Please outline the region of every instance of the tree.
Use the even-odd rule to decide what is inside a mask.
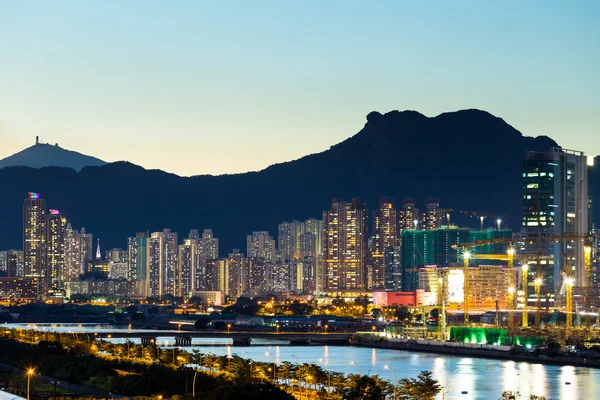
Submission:
[[[437,319],[439,316],[439,309],[437,308],[435,308],[430,311],[430,317],[433,318]]]
[[[194,324],[194,328],[199,330],[204,329],[206,329],[211,322],[211,319],[207,317],[202,317],[197,320],[196,320]]]
[[[400,306],[395,312],[394,314],[398,319],[402,321],[406,320],[410,320],[412,319],[412,315],[407,306]]]
[[[412,378],[404,378],[399,381],[397,386],[398,398],[402,400],[431,400],[442,390],[442,386],[438,382],[438,381],[432,378],[432,371],[422,371],[416,379]]]
[[[383,313],[381,309],[377,308],[373,308],[371,312],[371,316],[376,319],[383,316]]]
[[[389,393],[394,391],[392,385],[376,376],[373,376],[350,374],[347,381],[348,387],[344,390],[343,399],[346,400],[384,400]]]

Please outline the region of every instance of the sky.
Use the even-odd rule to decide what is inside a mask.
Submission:
[[[322,151],[360,131],[370,111],[416,110],[428,116],[466,108],[484,109],[501,118],[528,136],[548,135],[564,147],[600,155],[600,1],[588,1],[400,1],[312,0],[302,1],[119,1],[56,1],[0,0],[0,160],[33,144],[37,134],[44,141],[110,161],[126,160],[145,167],[186,175],[236,173],[263,169],[267,166]]]

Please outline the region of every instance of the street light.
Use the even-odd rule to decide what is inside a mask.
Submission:
[[[230,333],[231,325],[232,324],[227,324],[227,329],[228,333]]]
[[[274,353],[272,356],[268,351],[264,354],[267,356],[271,356],[273,357],[273,381],[275,384],[276,380],[276,362]]]
[[[329,365],[327,360],[322,359],[318,360],[323,363],[327,367],[328,375],[328,396],[330,396],[330,370]]]
[[[359,364],[357,362],[353,361],[352,360],[351,365],[353,365],[357,366],[359,375],[361,375],[360,368]]]
[[[445,398],[445,389],[446,389],[444,380],[444,376],[441,370],[438,369],[438,371],[440,375],[442,383],[442,388],[441,386],[442,392],[441,391],[442,396],[442,400],[446,399]]]
[[[396,400],[396,388],[397,384],[395,374],[393,369],[389,365],[385,365],[384,367],[386,370],[390,370],[392,373],[394,385],[394,390],[393,399]]]
[[[27,378],[28,376],[27,383],[27,400],[30,400],[30,381],[31,377],[34,373],[35,372],[33,368],[29,368],[27,371]]]
[[[497,219],[498,230],[502,229],[501,228],[502,219],[501,221],[501,219]]]

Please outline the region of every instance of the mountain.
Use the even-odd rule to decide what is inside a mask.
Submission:
[[[86,166],[99,166],[107,164],[100,159],[82,154],[77,152],[64,149],[58,146],[58,144],[53,145],[40,143],[36,140],[36,144],[8,157],[0,160],[0,168],[14,166],[25,166],[33,168],[40,168],[52,166],[70,168],[79,171]]]
[[[78,172],[72,169],[51,167],[39,169],[11,166],[0,170],[0,184],[4,189],[0,201],[0,249],[21,248],[22,228],[21,206],[28,191],[39,192],[49,207],[60,209],[76,229],[83,226],[101,240],[103,247],[126,247],[126,238],[140,231],[155,231],[170,228],[184,237],[190,229],[211,228],[220,240],[221,253],[226,254],[237,246],[245,252],[246,235],[256,230],[268,230],[274,237],[280,221],[318,217],[330,206],[332,197],[344,198],[359,197],[373,209],[381,196],[395,197],[400,205],[403,197],[415,197],[422,205],[428,196],[440,198],[442,207],[466,210],[483,211],[515,217],[507,220],[515,229],[519,227],[521,211],[521,173],[523,157],[528,150],[546,151],[558,144],[548,137],[526,137],[503,120],[481,110],[462,110],[430,118],[414,111],[394,111],[384,114],[373,112],[367,116],[367,123],[357,134],[321,153],[309,155],[300,159],[271,166],[261,171],[230,175],[183,177],[122,162],[84,168]]]

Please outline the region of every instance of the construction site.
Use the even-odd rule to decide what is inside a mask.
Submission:
[[[592,271],[592,250],[599,237],[567,233],[518,241],[512,238],[493,238],[453,246],[461,255],[463,266],[445,267],[427,267],[419,270],[420,287],[429,295],[428,305],[440,309],[436,337],[439,341],[458,340],[468,343],[513,345],[536,344],[543,342],[558,342],[564,345],[575,345],[600,348],[600,294],[596,284],[596,271]],[[564,266],[559,276],[560,281],[549,279],[554,265],[552,255],[542,254],[541,249],[547,249],[556,243],[564,244],[569,249],[581,249],[581,273],[577,273],[577,255],[563,255]],[[480,252],[479,249],[488,249],[491,245],[500,245],[505,251],[496,254]],[[471,265],[475,260],[494,261],[496,265]],[[583,280],[576,280],[577,276],[583,276]],[[428,338],[435,336],[429,331]],[[516,249],[530,250],[521,252]],[[463,327],[460,331],[455,327]]]

